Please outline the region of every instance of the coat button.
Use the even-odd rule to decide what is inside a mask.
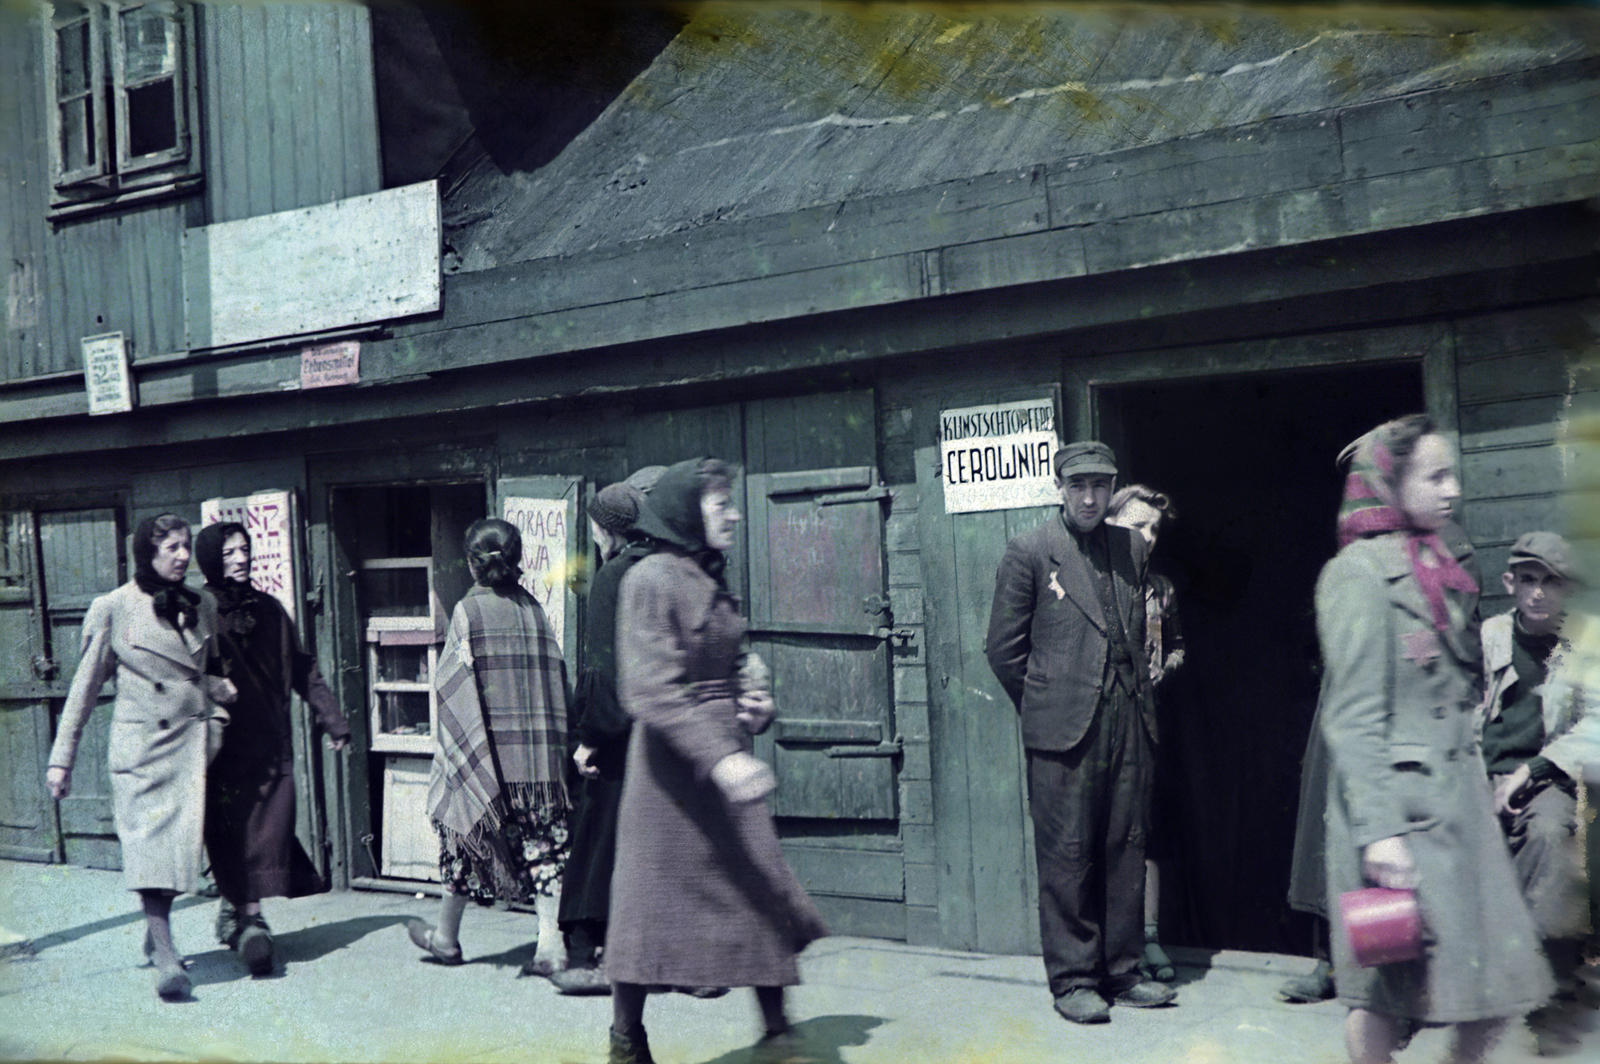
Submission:
[[[162,693],[165,691],[165,686],[163,682],[159,681],[155,681],[153,685],[155,692]]]
[[[1444,719],[1447,714],[1447,710],[1445,706],[1440,705],[1435,707],[1434,712],[1435,719]]]
[[[167,719],[164,718],[157,721],[157,727],[160,729],[166,729],[169,727],[169,723]]]

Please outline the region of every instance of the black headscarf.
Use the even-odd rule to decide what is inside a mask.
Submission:
[[[722,584],[726,559],[722,551],[713,549],[706,543],[701,500],[708,487],[717,480],[732,481],[732,471],[719,459],[701,457],[687,460],[668,467],[643,500],[635,529],[654,540],[679,548],[691,555],[706,572]]]
[[[244,634],[254,627],[254,614],[244,608],[252,604],[259,594],[250,583],[248,572],[244,581],[229,580],[225,576],[223,553],[227,540],[234,535],[242,535],[250,542],[245,526],[237,522],[218,522],[203,528],[195,538],[194,547],[195,560],[206,580],[206,588],[217,598],[220,618],[225,629],[236,634]]]
[[[180,630],[194,627],[198,619],[199,595],[185,586],[182,581],[167,581],[157,574],[152,565],[159,543],[175,531],[188,531],[189,525],[181,517],[168,513],[147,518],[138,525],[132,538],[131,551],[135,565],[135,582],[141,590],[153,596],[153,609],[156,616]]]

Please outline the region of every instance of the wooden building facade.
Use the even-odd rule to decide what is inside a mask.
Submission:
[[[1130,21],[1084,8],[988,15],[705,5],[660,37],[556,147],[508,164],[505,129],[485,133],[483,84],[471,85],[438,24],[344,4],[50,4],[0,29],[11,89],[1,94],[8,302],[0,391],[0,763],[0,856],[116,866],[107,802],[87,773],[59,810],[44,796],[43,764],[87,601],[128,577],[123,538],[138,517],[281,498],[292,510],[285,558],[298,619],[357,732],[350,755],[330,755],[300,723],[301,839],[334,886],[413,889],[437,873],[419,801],[429,746],[429,652],[463,582],[459,535],[474,517],[517,511],[549,533],[551,596],[575,668],[588,494],[640,466],[711,453],[739,463],[743,536],[730,567],[759,650],[775,667],[781,719],[759,750],[779,771],[774,802],[789,858],[838,931],[996,952],[1037,950],[1034,873],[1016,719],[981,657],[993,577],[1006,538],[1050,516],[1038,504],[970,511],[951,504],[941,425],[949,412],[1032,403],[1060,439],[1105,438],[1127,474],[1173,495],[1180,512],[1157,554],[1181,587],[1190,663],[1168,698],[1172,869],[1162,905],[1174,942],[1290,952],[1306,945],[1283,900],[1301,751],[1317,694],[1310,586],[1332,550],[1339,447],[1380,419],[1423,408],[1461,436],[1465,524],[1492,575],[1521,530],[1563,526],[1573,452],[1563,419],[1590,395],[1600,161],[1600,21],[1591,15],[1399,14],[1382,24],[1171,12]],[[455,126],[422,181],[398,163],[397,65],[455,83]],[[126,409],[90,414],[85,339],[127,369]],[[140,169],[126,133],[164,122],[187,154]],[[69,140],[85,121],[103,123],[105,172],[82,177],[91,137]],[[429,61],[393,62],[402,44]]]

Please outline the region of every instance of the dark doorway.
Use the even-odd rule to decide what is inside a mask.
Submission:
[[[1158,833],[1164,853],[1161,910],[1163,940],[1176,945],[1308,954],[1312,926],[1286,902],[1302,756],[1318,694],[1319,660],[1313,604],[1316,575],[1335,551],[1334,527],[1342,486],[1335,459],[1344,445],[1382,420],[1425,409],[1420,365],[1411,363],[1105,387],[1098,398],[1103,437],[1117,450],[1125,482],[1143,482],[1172,496],[1178,518],[1162,531],[1152,564],[1174,581],[1187,647],[1185,664],[1160,690],[1162,733],[1157,786]]]

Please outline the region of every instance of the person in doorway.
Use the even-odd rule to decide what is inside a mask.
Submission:
[[[142,521],[131,537],[135,579],[92,601],[83,623],[81,653],[49,757],[46,781],[51,796],[58,801],[70,796],[72,774],[82,732],[106,681],[117,680],[107,755],[111,778],[112,808],[127,887],[139,894],[146,923],[144,954],[156,969],[156,991],[164,1001],[187,997],[192,985],[171,935],[170,914],[175,895],[192,889],[201,877],[207,765],[219,747],[228,716],[222,705],[232,702],[237,693],[216,655],[217,611],[211,596],[183,586],[191,554],[189,524],[174,514],[163,514]]]
[[[440,841],[440,870],[444,893],[437,926],[415,919],[406,925],[412,941],[442,965],[458,965],[464,960],[458,932],[467,903],[534,902],[540,930],[535,954],[522,973],[548,975],[562,968],[564,953],[557,923],[563,868],[567,853],[569,800],[566,788],[566,671],[561,652],[539,603],[520,585],[522,540],[516,527],[502,519],[477,520],[467,529],[463,548],[475,584],[454,608],[434,680],[438,703],[438,733],[426,802]]]
[[[564,880],[559,924],[567,941],[568,967],[550,977],[560,994],[608,994],[611,988],[599,966],[599,952],[606,940],[622,781],[632,721],[618,700],[616,681],[616,620],[619,587],[628,570],[655,550],[651,540],[635,529],[644,498],[666,467],[650,466],[598,492],[588,506],[591,536],[603,560],[589,587],[585,622],[583,666],[575,702],[575,727],[578,743],[573,760],[583,778],[572,821],[571,847]]]
[[[1168,983],[1177,977],[1173,962],[1159,943],[1160,863],[1170,858],[1172,828],[1164,824],[1162,793],[1178,766],[1163,764],[1159,744],[1154,751],[1156,763],[1148,809],[1150,827],[1146,837],[1143,970],[1149,978]],[[1153,690],[1158,688],[1184,661],[1184,644],[1172,581],[1149,567],[1144,592],[1145,614],[1145,647]],[[1106,523],[1138,532],[1153,553],[1162,527],[1177,518],[1169,496],[1139,483],[1118,489],[1112,496],[1107,509]]]
[[[1044,525],[1010,540],[998,569],[985,649],[989,665],[1020,714],[1038,867],[1041,938],[1049,987],[1058,1013],[1076,1024],[1109,1021],[1108,1004],[1146,1008],[1173,1003],[1176,991],[1141,976],[1146,813],[1156,735],[1145,635],[1144,584],[1148,547],[1142,536],[1104,521],[1118,470],[1110,448],[1096,440],[1062,445],[1053,462],[1063,510]]]
[[[1324,667],[1318,720],[1330,759],[1326,811],[1325,871],[1337,997],[1349,1007],[1344,1038],[1352,1064],[1387,1062],[1413,1024],[1452,1024],[1451,1061],[1481,1061],[1509,1019],[1530,1012],[1549,996],[1553,985],[1496,819],[1476,740],[1476,712],[1481,696],[1476,562],[1473,548],[1449,517],[1459,490],[1453,447],[1424,414],[1383,423],[1354,442],[1339,457],[1350,465],[1337,527],[1341,548],[1320,575],[1314,596]],[[1357,965],[1337,905],[1338,895],[1372,885],[1413,891],[1425,926],[1421,958],[1366,968]]]
[[[1551,531],[1533,531],[1520,536],[1511,549],[1501,583],[1514,600],[1514,609],[1483,622],[1483,660],[1488,692],[1482,707],[1483,758],[1491,781],[1494,802],[1527,903],[1564,997],[1577,995],[1582,940],[1589,931],[1589,895],[1579,818],[1578,789],[1583,786],[1586,765],[1600,766],[1600,711],[1595,711],[1583,662],[1591,662],[1599,634],[1595,618],[1564,611],[1568,593],[1585,583],[1567,540]]]
[[[194,543],[195,558],[218,607],[220,649],[225,673],[239,691],[220,749],[207,775],[205,838],[213,875],[222,898],[216,923],[217,940],[230,949],[237,949],[252,974],[265,975],[273,968],[272,936],[261,911],[261,898],[290,895],[292,862],[296,855],[291,695],[297,692],[311,708],[335,751],[345,747],[351,730],[310,654],[303,651],[293,622],[277,599],[253,588],[251,581],[252,546],[244,524],[220,521],[201,530]]]
[[[820,916],[782,855],[772,815],[763,799],[776,785],[771,769],[751,753],[751,735],[770,722],[774,708],[769,688],[740,682],[745,624],[723,574],[739,514],[731,502],[732,471],[716,459],[693,459],[668,467],[647,497],[637,527],[659,545],[655,553],[633,565],[621,583],[617,625],[618,687],[623,708],[635,719],[623,788],[604,970],[614,984],[610,1064],[649,1064],[652,1059],[642,1018],[649,986],[753,986],[764,1025],[762,1051],[786,1054],[797,1046],[785,1012],[785,987],[799,982],[797,954],[826,931]]]

